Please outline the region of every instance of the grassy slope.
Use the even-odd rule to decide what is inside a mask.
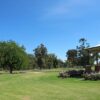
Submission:
[[[72,78],[74,79],[61,79],[56,77],[58,73],[56,72],[42,72],[38,73],[34,72],[26,72],[28,73],[18,74],[12,74],[14,75],[6,74],[1,74],[0,77],[0,100],[100,100],[100,81],[81,81],[83,80]]]

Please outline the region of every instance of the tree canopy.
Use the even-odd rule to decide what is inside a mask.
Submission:
[[[13,41],[3,41],[1,42],[0,43],[0,67],[4,68],[5,69],[9,69],[10,73],[12,73],[13,69],[19,69],[23,67],[27,66],[28,62],[27,53],[26,55],[25,48],[22,47],[24,46],[19,46],[18,44]]]
[[[89,55],[88,51],[84,50],[85,49],[89,47],[89,43],[86,42],[88,41],[84,38],[80,38],[79,41],[79,46],[76,47],[76,49],[72,49],[67,51],[66,56],[67,56],[67,60],[70,64],[74,66],[74,65],[78,65],[82,66],[89,65]]]

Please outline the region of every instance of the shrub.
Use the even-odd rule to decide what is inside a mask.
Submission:
[[[93,73],[89,74],[84,74],[83,76],[85,80],[100,80],[100,73]]]
[[[82,77],[84,72],[84,70],[70,70],[72,71],[68,71],[68,75],[70,75],[70,77]]]
[[[69,70],[71,71],[60,72],[58,76],[59,77],[65,78],[70,77],[82,77],[84,72],[84,70]]]
[[[64,78],[68,78],[69,76],[67,72],[68,71],[64,72],[60,72],[58,76],[59,77]]]

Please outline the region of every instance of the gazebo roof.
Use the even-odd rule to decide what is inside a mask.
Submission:
[[[87,48],[85,48],[91,52],[95,52],[99,53],[100,51],[100,44],[93,47]]]

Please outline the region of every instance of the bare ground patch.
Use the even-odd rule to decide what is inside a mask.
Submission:
[[[29,96],[25,96],[21,99],[24,100],[31,100]]]

